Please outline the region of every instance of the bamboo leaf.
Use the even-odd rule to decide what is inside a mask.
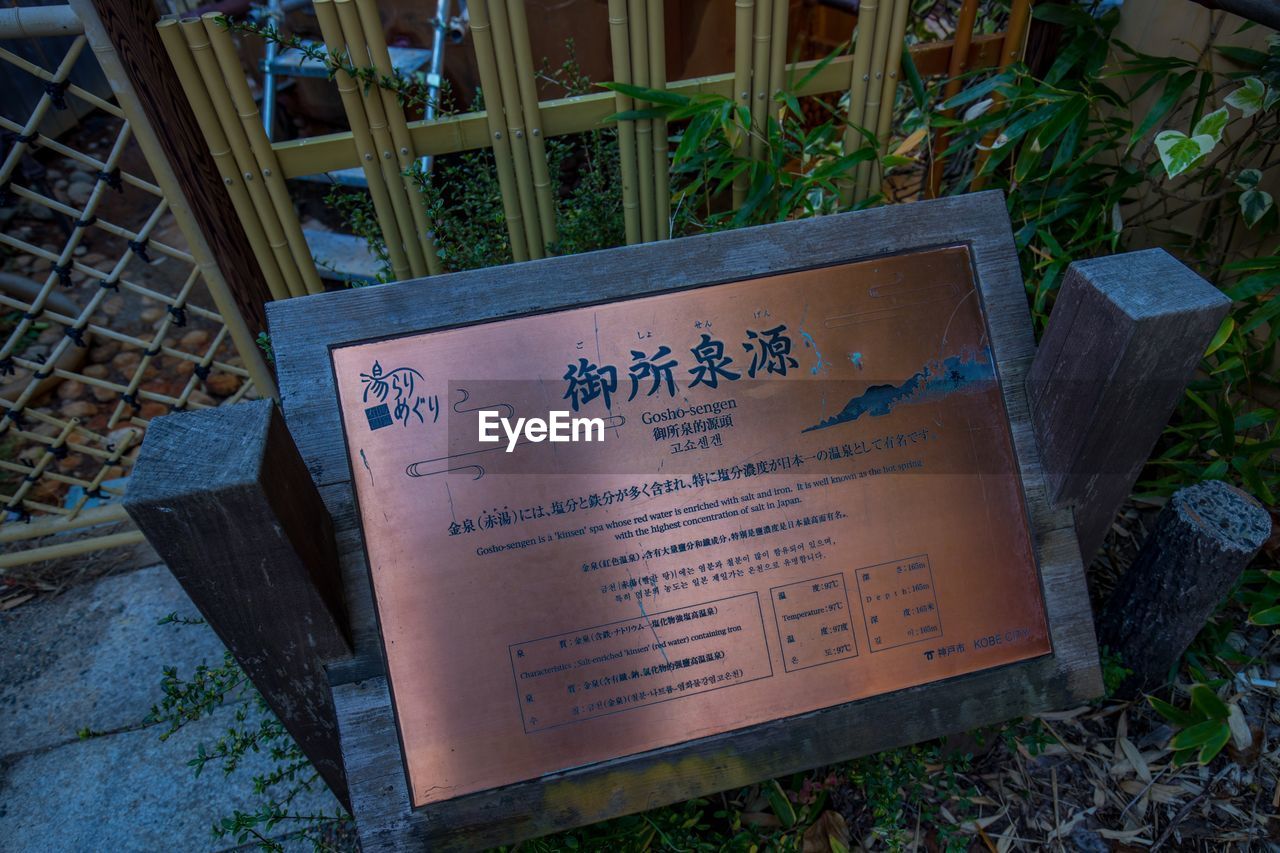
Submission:
[[[1240,64],[1253,67],[1260,67],[1266,64],[1269,58],[1267,53],[1254,49],[1228,45],[1215,47],[1218,53]]]
[[[941,109],[948,111],[981,98],[1001,86],[1012,81],[1014,74],[1010,71],[1006,71],[968,88],[941,104]]]
[[[1230,727],[1224,722],[1220,723],[1221,729],[1217,732],[1205,743],[1201,747],[1197,757],[1200,764],[1208,764],[1223,749],[1230,737]]]
[[[774,813],[783,824],[785,828],[789,829],[795,825],[796,819],[796,814],[793,807],[776,779],[769,781],[765,787],[765,792]]]
[[[1192,706],[1199,710],[1207,717],[1211,719],[1224,720],[1229,716],[1229,708],[1221,700],[1211,688],[1203,684],[1197,684],[1192,686],[1190,693]]]
[[[1147,695],[1147,700],[1153,709],[1175,726],[1185,728],[1193,725],[1201,720],[1196,716],[1154,696]]]
[[[1184,729],[1174,736],[1170,743],[1170,747],[1176,750],[1193,749],[1200,747],[1211,740],[1221,731],[1228,730],[1225,720],[1212,719],[1192,725]]]
[[[1249,613],[1249,620],[1251,624],[1262,626],[1273,626],[1280,625],[1280,606],[1274,606]]]
[[[1195,70],[1191,70],[1169,79],[1161,96],[1152,107],[1143,120],[1130,136],[1129,147],[1131,147],[1159,124],[1174,108],[1195,77]]]
[[[1228,315],[1223,321],[1210,343],[1205,353],[1206,356],[1211,355],[1223,346],[1235,328],[1235,322],[1233,318]]]
[[[684,106],[690,102],[690,97],[665,90],[652,89],[619,82],[609,82],[601,84],[604,88],[627,95],[639,100],[672,106]]]
[[[903,73],[908,83],[916,104],[922,112],[927,112],[927,96],[925,87],[911,53],[909,44],[904,40],[901,62]]]

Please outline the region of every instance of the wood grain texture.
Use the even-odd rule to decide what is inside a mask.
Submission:
[[[1089,560],[1101,545],[1119,507],[1127,497],[1211,339],[1231,304],[1226,296],[1160,248],[1073,263],[1069,268],[1030,374],[1028,388],[1051,500],[1074,506],[1082,555]]]
[[[1026,395],[1025,380],[1034,352],[1032,328],[1003,197],[992,192],[579,255],[274,303],[268,308],[286,418],[335,521],[357,652],[351,662],[330,669],[358,829],[365,849],[474,848],[550,832],[1033,712],[1072,704],[1102,692],[1092,621],[1070,510],[1049,505]],[[851,703],[411,810],[380,654],[329,357],[330,345],[472,323],[960,243],[970,249],[1027,500],[1054,653],[1049,656]]]
[[[1271,533],[1271,516],[1253,497],[1222,481],[1208,481],[1177,491],[1159,514],[1155,525],[1131,566],[1123,573],[1098,622],[1099,641],[1120,655],[1125,666],[1133,671],[1118,692],[1129,697],[1164,684],[1168,675]]]
[[[273,401],[264,400],[196,412],[172,414],[153,420],[129,481],[123,506],[340,800],[349,802],[333,704],[323,663],[351,655],[332,524]]]
[[[132,84],[170,164],[179,179],[186,199],[170,199],[171,204],[186,204],[209,245],[249,329],[255,333],[266,329],[265,305],[272,297],[211,155],[155,27],[159,18],[156,5],[148,0],[91,0]]]

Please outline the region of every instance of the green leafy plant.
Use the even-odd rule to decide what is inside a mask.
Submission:
[[[972,756],[948,751],[942,742],[932,742],[887,751],[851,762],[849,778],[864,794],[871,832],[891,850],[907,849],[919,826],[929,827],[935,833],[938,848],[948,851],[968,850],[970,837],[950,821],[943,819],[941,809],[944,804],[955,817],[965,817],[972,809],[971,799],[977,793],[963,781],[961,775],[971,767]]]
[[[780,93],[763,129],[753,127],[747,109],[730,98],[714,94],[687,95],[611,82],[606,87],[653,105],[614,115],[617,120],[662,117],[676,127],[676,147],[672,156],[673,198],[679,233],[720,230],[836,212],[840,208],[841,182],[849,180],[858,164],[876,159],[876,151],[863,130],[854,128],[864,144],[847,154],[842,150],[847,123],[821,100],[829,115],[824,121],[808,121],[798,99],[788,91]],[[734,210],[723,203],[723,194],[741,177],[748,185],[744,202]],[[762,142],[764,155],[758,159],[747,156],[744,139]],[[838,54],[831,54],[791,88],[801,88]]]
[[[1241,594],[1244,604],[1250,608],[1249,621],[1255,625],[1269,627],[1280,626],[1280,570],[1259,570],[1246,573]]]
[[[1105,696],[1110,698],[1133,672],[1133,670],[1125,666],[1119,654],[1104,646],[1100,650],[1100,658],[1102,670]]]
[[[228,650],[218,665],[199,664],[190,673],[182,674],[174,667],[164,668],[160,702],[153,706],[144,723],[161,726],[160,740],[167,740],[180,730],[226,706],[232,708],[232,723],[212,744],[200,743],[194,756],[187,763],[198,777],[211,763],[228,776],[238,772],[247,755],[260,752],[270,757],[273,766],[266,773],[254,775],[250,782],[252,793],[261,800],[256,810],[235,809],[212,826],[213,837],[241,844],[256,843],[262,850],[283,851],[282,837],[309,844],[317,852],[353,848],[350,818],[340,809],[315,813],[296,807],[302,793],[322,789],[325,783],[255,689]],[[180,626],[202,624],[204,620],[183,618],[171,613],[158,624]]]
[[[1230,739],[1231,733],[1229,724],[1230,708],[1222,701],[1211,687],[1205,684],[1194,684],[1190,690],[1190,700],[1188,708],[1180,708],[1154,696],[1148,696],[1148,701],[1155,710],[1179,730],[1169,743],[1174,752],[1173,760],[1176,766],[1195,761],[1202,765],[1208,764],[1217,756]]]
[[[1218,75],[1207,62],[1139,53],[1113,37],[1118,12],[1094,18],[1075,5],[1037,5],[1035,15],[1067,29],[1062,51],[1042,81],[1018,66],[974,83],[941,107],[963,111],[958,119],[934,119],[953,132],[949,155],[961,160],[987,137],[996,139],[986,159],[952,180],[952,191],[967,189],[978,179],[1005,191],[1036,323],[1044,324],[1066,268],[1073,261],[1159,241],[1234,299],[1230,316],[1224,321],[1140,485],[1144,495],[1167,495],[1180,486],[1206,479],[1233,479],[1266,503],[1274,503],[1280,475],[1275,457],[1277,412],[1269,403],[1278,387],[1273,374],[1280,302],[1272,298],[1280,281],[1280,258],[1275,253],[1276,209],[1259,184],[1272,165],[1267,154],[1280,138],[1280,113],[1274,88],[1280,45],[1273,37],[1269,51],[1236,58],[1254,66],[1242,75]],[[1145,112],[1133,114],[1131,105],[1159,92]]]

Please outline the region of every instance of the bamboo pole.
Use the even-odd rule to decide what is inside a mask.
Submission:
[[[535,67],[531,53],[527,19],[523,0],[506,0],[507,10],[521,102],[528,139],[529,150],[543,242],[547,245],[555,244],[558,239],[555,202],[548,165],[535,77]]]
[[[254,209],[271,253],[286,289],[285,298],[306,292],[302,276],[288,244],[283,227],[270,200],[268,192],[236,112],[210,44],[207,30],[200,18],[186,18],[179,21],[179,30],[186,41],[198,73],[206,82],[213,112],[227,140],[244,187]],[[252,227],[246,223],[246,232]]]
[[[134,530],[125,532],[98,536],[8,553],[0,556],[0,572],[16,567],[46,560],[61,559],[80,555],[91,552],[105,551],[113,548],[144,543],[145,539],[140,531]]]
[[[750,149],[752,160],[760,160],[764,155],[767,142],[767,116],[769,109],[770,98],[768,73],[771,43],[770,28],[772,24],[772,7],[775,0],[755,0],[752,70],[751,138]]]
[[[384,242],[389,243],[398,236],[413,276],[420,277],[427,273],[425,258],[415,230],[410,204],[404,193],[404,180],[401,174],[382,99],[382,88],[376,85],[360,85],[359,92],[374,143],[382,181],[391,204],[397,231],[389,235],[384,232]],[[337,12],[343,40],[346,44],[349,61],[356,67],[371,67],[373,62],[355,5],[349,0],[334,0],[333,6]]]
[[[118,521],[126,521],[127,517],[122,504],[99,504],[74,514],[49,516],[35,519],[22,524],[8,524],[0,525],[0,543],[11,543],[95,525]]]
[[[493,148],[503,206],[514,261],[523,261],[530,258],[516,180],[511,146],[503,126],[503,101],[494,52],[493,35],[485,0],[476,0],[469,4],[473,42],[485,105],[485,113]]]
[[[506,5],[502,0],[490,0],[489,13],[495,57],[504,106],[508,137],[511,144],[523,220],[531,259],[545,258],[547,241],[542,234],[523,112],[512,47],[512,41]]]
[[[843,153],[848,156],[861,147],[866,140],[857,128],[862,127],[868,89],[870,85],[870,67],[878,5],[878,0],[862,0],[857,21],[856,41],[849,87],[849,104],[843,142]],[[841,205],[846,207],[853,203],[856,184],[856,168],[838,181]]]
[[[622,179],[622,199],[626,241],[629,245],[641,242],[640,214],[638,197],[635,122],[630,119],[617,122],[620,168]],[[627,0],[609,0],[610,38],[614,81],[623,84],[631,84],[629,25],[627,15]],[[616,91],[614,101],[616,112],[620,113],[632,110],[634,106],[632,97]]]
[[[641,228],[643,242],[656,240],[656,227],[653,161],[651,153],[653,145],[653,121],[639,118],[636,122],[638,177],[640,194]],[[647,16],[645,0],[629,0],[630,54],[633,81],[637,87],[650,87],[647,36]],[[640,101],[635,105],[641,109],[653,106],[649,102]]]
[[[964,0],[958,17],[948,66],[947,77],[942,98],[944,102],[959,94],[962,84],[960,76],[964,73],[977,14],[978,0]],[[943,156],[949,144],[949,133],[944,128],[935,134],[930,166],[929,197],[937,197],[940,192],[944,169]],[[955,110],[948,110],[943,113],[948,118],[954,115]]]
[[[771,40],[769,74],[769,90],[771,99],[786,88],[785,80],[788,39],[790,0],[773,0],[773,13],[771,29]],[[776,115],[779,109],[775,108],[769,111]]]
[[[270,142],[265,133],[257,106],[250,91],[229,31],[220,25],[221,13],[208,12],[202,18],[214,54],[218,62],[252,150],[295,261],[301,274],[306,293],[321,293],[323,289],[312,256],[303,236],[296,212],[279,168]]]
[[[735,147],[735,155],[739,158],[746,158],[749,150],[749,138],[747,129],[750,125],[751,91],[751,66],[754,8],[754,0],[735,0],[735,29],[733,86],[731,96],[737,105],[747,109],[748,117],[741,128]],[[745,200],[750,180],[749,174],[745,170],[733,179],[733,209],[739,208]]]
[[[56,6],[35,6],[0,9],[0,39],[27,39],[81,34],[84,30],[83,25],[70,7],[64,5]]]
[[[876,160],[872,161],[871,190],[878,193],[882,188],[883,176],[882,157],[886,154],[892,131],[892,122],[900,73],[902,48],[910,5],[909,0],[899,0],[895,4],[887,51],[884,79],[876,130],[878,148]]]
[[[997,66],[997,73],[1004,71],[1011,65],[1020,60],[1024,49],[1030,15],[1031,0],[1013,0],[1007,22],[1004,42],[1000,60]],[[997,137],[997,129],[992,129],[982,139],[975,160],[974,179],[972,183],[973,190],[980,190],[986,186],[987,178],[979,174],[991,156],[991,150]],[[1002,99],[998,93],[993,93],[991,110],[998,108]]]
[[[395,92],[385,87],[378,87],[387,117],[404,192],[408,200],[414,230],[429,273],[433,275],[441,273],[443,269],[434,245],[432,225],[428,217],[419,191],[409,173],[417,158],[408,129],[403,109]],[[371,61],[380,77],[394,77],[395,72],[391,62],[375,0],[357,0],[356,6]]]
[[[887,55],[895,6],[908,0],[882,0],[877,11],[865,107],[860,121],[864,129],[875,135],[877,127],[884,80],[885,60]],[[855,202],[861,202],[867,198],[873,171],[871,161],[862,161],[858,166],[855,188]],[[880,150],[881,145],[878,135],[873,142],[876,152]]]
[[[157,29],[205,139],[270,291],[274,299],[288,298],[290,294],[240,171],[205,84],[195,64],[190,47],[176,20],[171,18],[158,23]]]
[[[669,143],[667,122],[665,118],[652,119],[655,195],[655,212],[656,240],[668,239],[670,235],[670,216]],[[647,24],[650,83],[652,89],[666,89],[666,75],[665,34],[663,0],[647,0],[648,17]]]
[[[337,67],[334,77],[355,142],[360,165],[365,175],[379,228],[383,235],[392,272],[396,279],[408,278],[411,272],[408,257],[398,239],[399,227],[388,191],[382,177],[380,159],[356,79],[342,67]],[[339,58],[345,54],[345,44],[340,20],[333,0],[315,0],[314,7],[330,62],[339,65]]]

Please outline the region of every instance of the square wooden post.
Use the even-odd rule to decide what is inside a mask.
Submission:
[[[1120,505],[1128,495],[1231,303],[1224,294],[1160,248],[1074,262],[1068,269],[1059,297],[1028,375],[1027,388],[1051,502],[1073,505],[1082,556],[1086,565],[1100,547]]]
[[[193,412],[173,414],[152,421],[128,486],[124,507],[339,799],[350,808],[333,700],[323,663],[351,655],[332,521],[274,402],[264,400]]]

